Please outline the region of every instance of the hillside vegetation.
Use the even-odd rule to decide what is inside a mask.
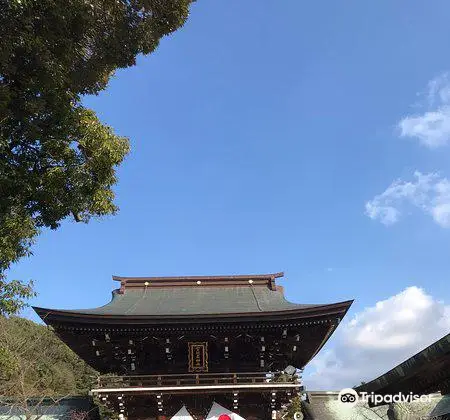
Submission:
[[[17,317],[0,317],[0,396],[18,398],[23,400],[28,398],[76,395],[86,395],[96,377],[97,373],[82,360],[56,336],[54,332],[47,327],[23,318]]]

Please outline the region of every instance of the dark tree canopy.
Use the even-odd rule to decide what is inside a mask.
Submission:
[[[111,128],[102,124],[93,111],[82,107],[82,95],[95,94],[104,89],[116,69],[132,66],[138,54],[148,54],[155,50],[161,38],[182,26],[188,16],[190,0],[0,0],[0,280],[12,262],[30,254],[30,247],[42,227],[56,229],[64,218],[72,216],[78,221],[87,221],[92,217],[115,213],[113,186],[116,182],[115,170],[129,151],[128,140],[115,134]]]

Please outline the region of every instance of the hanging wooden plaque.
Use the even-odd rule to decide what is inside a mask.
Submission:
[[[188,342],[189,367],[189,372],[208,372],[208,342]]]

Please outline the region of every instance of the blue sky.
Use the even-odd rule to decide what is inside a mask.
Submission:
[[[132,276],[259,273],[285,271],[286,296],[297,303],[325,303],[355,298],[348,320],[414,285],[435,303],[450,303],[450,231],[447,217],[450,141],[447,71],[450,67],[448,15],[450,4],[446,1],[331,2],[200,0],[192,6],[190,19],[182,29],[163,40],[155,54],[139,58],[135,67],[119,71],[103,94],[84,100],[103,121],[131,140],[132,151],[118,171],[117,200],[120,214],[83,225],[67,220],[57,232],[43,232],[34,248],[34,256],[12,267],[10,278],[34,279],[39,296],[32,303],[45,307],[74,308],[99,306],[107,302],[114,286],[111,274]],[[431,178],[418,180],[415,171]],[[421,325],[415,330],[416,338],[422,335]],[[365,207],[372,203],[372,213]],[[397,180],[393,188],[382,195]]]

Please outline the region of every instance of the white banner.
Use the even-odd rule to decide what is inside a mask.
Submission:
[[[214,402],[208,415],[206,420],[245,420],[244,418]]]

